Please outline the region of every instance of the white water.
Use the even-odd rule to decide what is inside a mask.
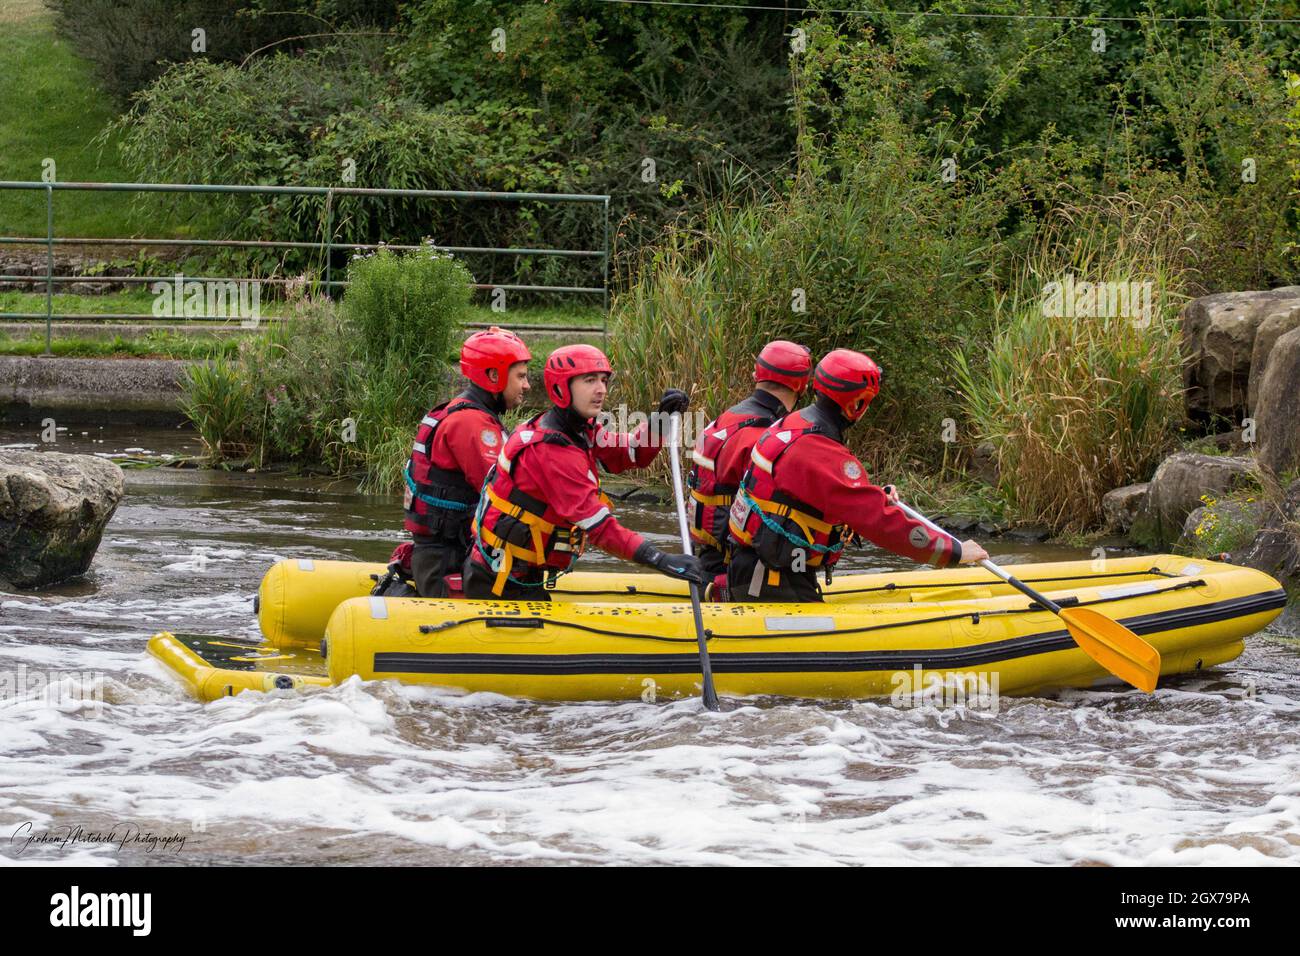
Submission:
[[[1001,864],[1295,864],[1300,858],[1300,654],[1285,641],[1255,637],[1242,659],[1147,697],[1120,689],[1001,701],[999,714],[891,707],[888,702],[730,701],[726,714],[708,714],[697,702],[549,705],[357,680],[304,694],[246,694],[204,706],[191,700],[142,649],[157,629],[253,637],[251,596],[265,566],[281,555],[383,559],[392,539],[395,503],[353,495],[310,492],[246,475],[228,479],[159,470],[129,473],[129,495],[111,525],[90,579],[52,594],[0,595],[0,673],[39,672],[55,683],[33,699],[0,699],[0,863],[290,863]],[[115,843],[25,843],[34,834],[61,835],[76,828],[113,833]],[[632,526],[668,531],[672,518],[626,508]],[[168,847],[121,839],[145,833],[174,840]]]

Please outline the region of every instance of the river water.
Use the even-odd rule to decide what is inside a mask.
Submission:
[[[1239,660],[1203,675],[1176,680],[1149,696],[1121,689],[1068,692],[1053,698],[1002,699],[997,713],[927,707],[901,710],[883,702],[729,701],[726,713],[707,714],[697,701],[559,705],[358,680],[297,696],[246,694],[205,705],[193,701],[143,649],[158,630],[256,638],[251,598],[268,564],[285,556],[385,560],[398,535],[400,502],[323,479],[157,468],[127,471],[127,491],[85,580],[42,593],[0,594],[0,674],[44,688],[0,698],[0,862],[123,864],[762,864],[1251,864],[1300,862],[1300,648],[1278,635],[1257,635]],[[188,431],[73,429],[51,447],[58,451],[182,455],[198,451]],[[626,506],[619,515],[662,547],[675,549],[675,520],[666,509]],[[1008,562],[1078,557],[1070,548],[993,542],[993,555]],[[850,569],[902,567],[898,560],[876,551],[851,556]],[[35,433],[0,430],[0,447],[39,441]],[[617,563],[595,554],[587,567]]]

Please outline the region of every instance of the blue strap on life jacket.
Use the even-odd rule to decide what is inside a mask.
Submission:
[[[447,510],[468,512],[470,508],[469,504],[431,496],[419,491],[416,483],[411,473],[412,462],[408,460],[407,468],[402,472],[405,481],[413,496],[423,502],[431,506]]]

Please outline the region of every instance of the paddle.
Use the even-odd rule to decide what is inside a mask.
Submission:
[[[1158,650],[1123,625],[1091,608],[1077,607],[1063,608],[1010,574],[988,559],[979,561],[980,565],[1061,618],[1065,623],[1069,634],[1083,650],[1108,671],[1138,689],[1148,692],[1154,691],[1160,673],[1161,659]],[[902,502],[897,503],[905,513],[941,534],[948,535],[943,529]]]
[[[668,448],[671,465],[676,507],[684,554],[692,554],[692,549],[686,515],[678,452],[680,429],[680,413],[673,413],[670,417]],[[696,584],[692,582],[689,586],[703,679],[703,701],[707,710],[716,711],[720,709],[712,675],[711,665],[703,620],[699,593]]]

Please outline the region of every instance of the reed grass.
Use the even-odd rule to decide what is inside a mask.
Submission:
[[[1195,271],[1195,256],[1182,240],[1200,212],[1188,201],[1167,199],[1145,202],[1129,195],[1112,195],[1078,205],[1064,204],[1045,219],[1013,293],[1000,310],[991,343],[954,353],[957,376],[978,439],[993,442],[1000,475],[999,490],[1018,517],[1045,524],[1060,533],[1077,533],[1100,523],[1100,500],[1106,491],[1147,477],[1164,453],[1174,446],[1182,416],[1180,326],[1177,318],[1184,288]],[[1048,282],[1062,281],[1068,273],[1078,281],[1152,283],[1151,316],[1045,315],[1044,291]]]

